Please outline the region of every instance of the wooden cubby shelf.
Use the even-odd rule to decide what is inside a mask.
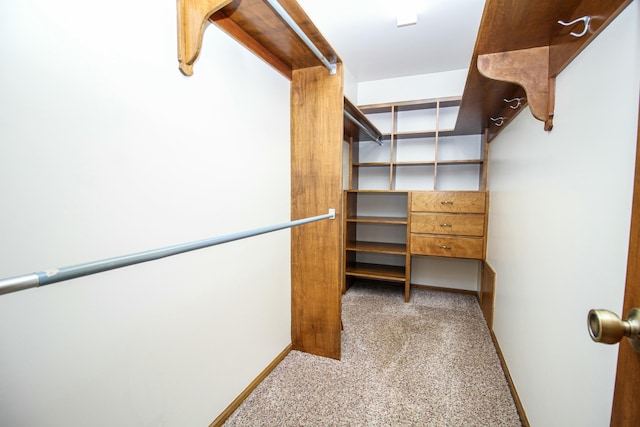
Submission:
[[[377,146],[366,140],[351,140],[349,179],[349,189],[395,191],[424,190],[443,190],[456,189],[467,190],[484,188],[486,147],[484,143],[484,135],[467,135],[457,133],[454,129],[461,101],[460,97],[445,98],[395,103],[360,106],[361,111],[383,134],[383,146]],[[476,174],[478,181],[460,188],[455,182],[457,174],[455,167],[463,175]],[[422,177],[416,182],[418,176]]]
[[[433,138],[437,135],[442,137],[445,136],[451,136],[456,135],[455,131],[452,127],[448,129],[438,129],[438,131],[434,130],[417,131],[405,132],[398,132],[393,135],[396,140],[408,139],[429,138]],[[382,136],[387,141],[391,139],[391,134],[386,134]]]
[[[368,162],[364,163],[354,163],[353,166],[360,167],[383,167],[388,166],[391,164],[388,162]]]
[[[351,251],[382,253],[391,254],[406,255],[406,244],[400,244],[380,242],[352,241],[347,243],[346,250]]]
[[[362,263],[351,263],[346,266],[345,275],[352,277],[357,277],[387,281],[404,282],[406,275],[404,266],[396,266]]]
[[[392,217],[370,216],[356,216],[352,217],[348,217],[347,222],[373,223],[384,224],[393,224],[406,225],[408,220],[407,221],[407,217]]]
[[[484,164],[484,160],[482,159],[470,159],[468,160],[441,160],[437,162],[437,164],[442,165],[456,165],[471,164],[480,165]]]
[[[417,162],[395,162],[391,163],[391,165],[396,166],[433,166],[437,163],[434,161],[428,161],[424,162],[420,161],[415,161]]]

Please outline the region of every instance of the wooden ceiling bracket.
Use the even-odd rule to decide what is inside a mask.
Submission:
[[[199,55],[202,43],[204,31],[209,22],[209,18],[216,12],[233,1],[231,0],[177,0],[178,36],[178,50],[179,70],[186,76],[191,76],[193,73],[193,66]]]
[[[555,91],[555,77],[550,77],[549,58],[549,46],[478,55],[477,62],[480,73],[488,78],[517,84],[523,87],[526,93],[527,102],[534,117],[544,122],[544,129],[549,132],[553,126]]]

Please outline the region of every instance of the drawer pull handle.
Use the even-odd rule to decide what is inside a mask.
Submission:
[[[444,205],[453,205],[454,202],[452,201],[441,201],[441,204]]]
[[[442,245],[438,247],[442,249],[446,249],[448,250],[452,248],[451,246],[443,245]]]
[[[439,225],[442,227],[452,227],[452,224],[446,223],[444,223]]]

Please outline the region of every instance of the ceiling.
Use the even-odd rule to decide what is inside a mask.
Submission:
[[[422,74],[441,72],[468,68],[470,63],[485,1],[481,0],[297,0],[302,7],[342,59],[348,69],[359,82]],[[418,6],[417,25],[397,27],[393,7],[404,1],[414,1]]]

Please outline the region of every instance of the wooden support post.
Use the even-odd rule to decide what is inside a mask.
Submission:
[[[179,69],[184,75],[189,76],[193,75],[193,65],[198,57],[200,52],[204,31],[209,22],[209,17],[222,8],[230,3],[233,0],[177,0],[178,34],[178,51]]]
[[[518,84],[523,87],[526,93],[527,102],[534,117],[545,123],[544,130],[551,131],[553,124],[555,85],[555,78],[550,77],[549,70],[549,46],[479,55],[477,60],[479,72],[486,77],[496,80]]]
[[[342,189],[343,116],[344,102],[342,65],[338,64],[336,75],[330,75],[324,67],[320,66],[294,70],[292,74],[291,97],[291,218],[300,218],[326,211],[330,208],[336,208],[336,219],[307,224],[291,230],[292,340],[293,349],[336,359],[340,359],[342,275],[342,231],[343,215]]]

